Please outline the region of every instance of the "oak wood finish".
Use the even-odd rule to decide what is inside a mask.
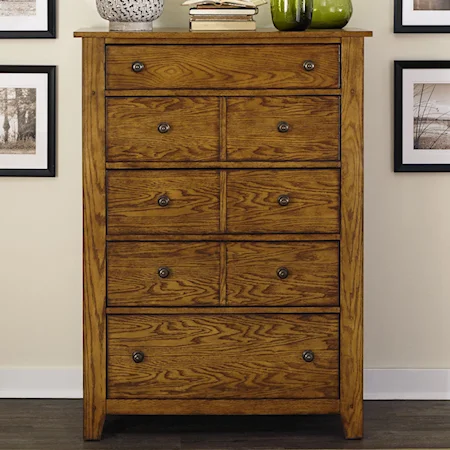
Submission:
[[[265,233],[339,233],[340,174],[338,170],[315,170],[309,171],[297,170],[240,170],[229,172],[227,187],[227,231],[233,233],[246,233],[250,232]],[[278,200],[281,195],[288,195],[290,200],[288,206],[280,206]]]
[[[238,161],[265,161],[334,160],[339,160],[339,151],[340,105],[339,97],[328,97],[312,96],[310,97],[243,97],[227,99],[227,120],[228,126],[227,149],[228,159]],[[287,132],[279,132],[278,127],[281,122],[286,122],[289,128]]]
[[[260,307],[237,307],[222,305],[219,307],[179,307],[175,308],[165,307],[110,307],[106,309],[107,314],[116,315],[143,314],[173,314],[177,315],[190,314],[242,314],[257,314],[261,313],[274,312],[282,314],[335,314],[340,313],[340,308],[335,306],[329,307],[304,307],[276,307],[271,309],[266,306]]]
[[[339,247],[337,242],[307,243],[267,243],[227,243],[227,265],[228,269],[227,284],[227,305],[234,306],[267,306],[271,307],[292,306],[331,306],[339,304]],[[289,273],[287,278],[281,280],[276,272],[281,268],[286,268]]]
[[[125,415],[129,414],[140,415],[165,415],[169,414],[182,415],[266,415],[335,414],[339,414],[339,399],[319,399],[197,399],[183,400],[171,399],[167,400],[155,399],[107,399],[107,413]]]
[[[181,171],[162,171],[150,170],[148,171],[108,171],[107,184],[108,235],[130,234],[173,234],[190,233],[197,234],[215,232],[219,232],[219,171],[198,171],[191,170]],[[161,196],[167,196],[170,200],[168,206],[162,207],[157,203]]]
[[[147,89],[152,88],[185,89],[197,86],[203,89],[225,88],[240,89],[261,88],[340,88],[339,71],[339,45],[323,45],[319,47],[314,45],[280,46],[276,49],[276,58],[273,58],[273,49],[267,46],[255,45],[250,46],[204,45],[198,47],[170,45],[149,47],[143,46],[109,45],[106,50],[107,70],[106,89]],[[313,60],[316,68],[308,73],[302,66],[306,60]],[[145,67],[142,72],[134,73],[131,66],[137,61],[142,62]]]
[[[193,33],[159,29],[152,33],[79,32],[84,38],[84,115],[85,285],[84,309],[85,439],[100,439],[105,414],[340,414],[346,438],[362,437],[362,247],[363,39],[372,33],[360,30],[312,30],[302,33],[270,31]],[[302,357],[303,350],[315,350],[315,360],[308,364]],[[135,74],[130,65],[137,60],[145,64],[144,71]],[[144,350],[144,361],[135,363],[131,354]],[[314,71],[304,71],[303,60],[314,60]],[[167,134],[156,131],[162,121],[171,124]],[[290,125],[285,134],[276,130],[282,120]],[[161,276],[160,267],[169,267],[169,272]],[[279,195],[290,197],[280,203]]]
[[[340,328],[340,413],[346,438],[355,439],[363,437],[363,264],[363,105],[364,59],[364,40],[360,38],[350,39],[344,38],[342,44],[342,71],[344,81],[342,99],[342,158],[341,181],[342,190],[341,209],[341,266],[340,299],[341,305]]]
[[[158,97],[156,98],[108,98],[107,103],[107,118],[108,122],[107,145],[107,158],[108,162],[133,161],[213,161],[219,159],[219,98],[179,97]],[[157,128],[164,123],[169,124],[171,130],[162,134]]]
[[[247,398],[251,399],[286,398],[339,398],[338,369],[338,336],[339,320],[337,315],[294,315],[270,314],[248,315],[176,316],[170,315],[146,316],[108,316],[108,398],[163,398],[167,399],[198,398]],[[315,352],[314,362],[309,363],[302,360],[302,353],[307,349]],[[138,365],[132,360],[132,353],[141,350],[145,355],[144,361]]]
[[[166,306],[170,307],[179,306],[219,305],[219,279],[220,243],[205,243],[201,242],[179,243],[166,242],[162,243],[140,242],[109,242],[108,247],[108,306]],[[169,275],[162,279],[158,272],[161,267],[169,269]]]
[[[84,205],[83,218],[83,236],[84,258],[83,284],[84,288],[83,299],[83,379],[84,401],[84,437],[87,441],[100,439],[106,414],[106,318],[105,314],[106,300],[106,247],[105,174],[105,121],[104,112],[105,106],[104,87],[104,39],[83,39],[83,201]]]

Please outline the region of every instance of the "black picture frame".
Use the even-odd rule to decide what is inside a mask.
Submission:
[[[403,73],[404,69],[450,69],[450,61],[394,61],[394,172],[450,172],[450,164],[407,164],[403,163]]]
[[[450,22],[448,26],[422,25],[403,25],[403,0],[394,0],[394,33],[450,33]]]
[[[56,25],[57,20],[56,19],[56,0],[47,0],[48,4],[47,13],[47,30],[32,30],[24,31],[20,30],[16,31],[5,31],[0,29],[0,39],[55,39],[57,34]]]
[[[10,169],[0,168],[0,176],[5,177],[56,177],[56,66],[0,66],[0,74],[5,73],[20,73],[39,74],[44,73],[48,75],[48,97],[47,110],[48,116],[47,139],[47,168],[43,169]]]

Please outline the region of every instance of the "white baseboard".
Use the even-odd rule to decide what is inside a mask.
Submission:
[[[397,399],[406,400],[450,400],[450,369],[364,369],[364,398],[367,400],[393,400]]]
[[[82,398],[82,371],[79,367],[71,368],[0,368],[0,398]]]
[[[413,400],[450,400],[450,369],[364,369],[364,399],[369,400],[392,400],[396,399]],[[0,398],[82,398],[82,372],[80,368],[50,368],[46,369],[26,368],[0,368]]]

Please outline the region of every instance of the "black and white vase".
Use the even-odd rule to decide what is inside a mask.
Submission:
[[[153,27],[153,21],[160,17],[162,13],[164,4],[164,0],[96,0],[97,8],[100,16],[110,22],[110,31],[152,31]]]

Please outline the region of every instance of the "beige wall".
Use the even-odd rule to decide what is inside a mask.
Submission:
[[[450,35],[393,35],[393,0],[372,1],[354,0],[355,13],[351,26],[374,29],[375,37],[367,42],[366,103],[366,246],[366,340],[366,368],[450,368],[450,329],[448,325],[450,311],[450,174],[394,174],[392,170],[393,95],[393,59],[447,59]],[[94,9],[94,0],[61,0],[59,14],[59,36],[58,40],[0,40],[1,64],[56,64],[58,68],[58,177],[54,179],[24,179],[0,178],[0,367],[65,367],[81,365],[81,295],[82,291],[81,252],[82,213],[81,196],[81,42],[72,38],[72,30],[102,24]],[[178,5],[182,0],[167,0],[164,14],[158,22],[159,26],[184,26],[187,22],[187,10]],[[264,6],[258,19],[260,26],[270,26],[269,7]]]

